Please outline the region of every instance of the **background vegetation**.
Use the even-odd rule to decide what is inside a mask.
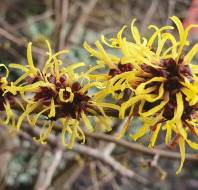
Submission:
[[[114,141],[111,137],[122,123],[118,120],[113,120],[108,124],[114,126],[110,136],[97,132],[93,135],[87,134],[87,141],[86,145],[78,145],[72,150],[66,150],[57,143],[57,139],[50,139],[50,144],[46,145],[39,145],[32,141],[31,132],[24,131],[17,136],[11,135],[6,128],[0,127],[0,189],[21,190],[25,190],[38,189],[43,190],[47,189],[90,190],[108,189],[109,190],[136,190],[140,189],[149,190],[170,190],[174,189],[187,190],[194,190],[198,188],[198,160],[188,157],[181,174],[178,176],[174,175],[179,163],[178,154],[171,153],[164,144],[160,144],[156,147],[158,151],[153,151],[138,145],[130,141],[127,136],[119,143]],[[102,0],[0,0],[0,62],[5,64],[12,63],[26,63],[26,46],[29,41],[34,43],[33,54],[38,67],[42,67],[45,50],[45,38],[50,41],[55,51],[61,50],[68,47],[71,50],[70,55],[63,61],[67,64],[78,61],[84,61],[89,64],[93,62],[82,47],[82,43],[86,40],[92,43],[102,34],[109,36],[115,34],[123,24],[130,25],[132,18],[136,17],[142,34],[149,35],[146,31],[147,27],[150,23],[160,26],[170,22],[167,18],[172,15],[176,15],[182,20],[184,24],[191,21],[192,15],[190,7],[195,6],[196,1],[186,0]],[[197,30],[194,30],[190,39],[196,41]],[[132,124],[135,131],[140,123],[136,119]],[[17,78],[19,73],[12,72],[11,78]],[[102,123],[98,123],[97,130],[101,131]],[[148,139],[144,138],[141,143],[147,145]]]

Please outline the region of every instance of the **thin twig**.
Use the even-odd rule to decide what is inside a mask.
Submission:
[[[39,150],[41,151],[40,158],[42,159],[39,159],[38,164],[38,172],[36,181],[34,186],[34,190],[38,190],[37,189],[43,181],[44,177],[45,179],[45,173],[46,169],[48,166],[46,163],[47,150],[46,152],[44,148],[45,147],[40,147],[43,148]],[[30,137],[26,136],[24,133],[20,136],[26,139],[27,141],[27,137],[30,141],[31,137],[29,136]]]
[[[86,145],[75,144],[71,151],[73,151],[83,155],[89,156],[96,159],[101,161],[110,166],[117,172],[121,175],[135,180],[140,183],[146,185],[150,184],[149,183],[144,177],[140,176],[133,171],[126,168],[112,157],[109,155],[101,154],[103,153],[99,150],[90,147],[84,146]],[[24,131],[25,131],[31,136],[37,136],[40,134],[40,130],[36,128],[30,128],[30,127],[26,125],[27,126],[23,126]],[[48,141],[48,145],[54,148],[55,147],[57,147],[57,138],[56,138],[53,136],[49,136]],[[58,146],[60,146],[59,144]]]
[[[168,20],[167,18],[166,24],[169,25],[171,24],[171,20],[169,18],[170,16],[174,15],[174,11],[176,3],[176,0],[168,0],[168,17],[167,15]]]
[[[112,142],[125,148],[129,150],[141,153],[148,155],[154,155],[158,154],[161,158],[162,157],[170,159],[180,159],[180,153],[164,150],[155,149],[151,149],[136,143],[128,142],[122,139],[118,140],[116,138],[109,135],[98,133],[92,133],[92,134],[85,132],[86,136],[92,138],[99,139],[97,140],[102,140],[110,142]],[[194,161],[198,161],[198,157],[197,154],[186,154],[186,160]]]
[[[79,165],[77,169],[73,172],[71,173],[69,178],[66,179],[68,180],[64,183],[63,188],[65,190],[70,190],[71,188],[71,187],[76,180],[81,174],[83,172],[85,165],[84,167],[84,163],[83,163]]]
[[[96,162],[91,162],[90,165],[90,173],[93,186],[92,187],[93,190],[99,190],[99,183],[97,174],[96,169]]]
[[[38,186],[38,190],[47,190],[48,188],[51,184],[52,179],[61,160],[63,153],[64,152],[60,149],[57,149],[55,153],[54,159],[50,167],[48,168],[45,179],[43,182],[43,183],[39,188]]]
[[[88,18],[88,17],[96,5],[98,0],[90,0],[84,5],[83,5],[82,9],[75,20],[74,23],[69,30],[66,37],[65,42],[66,40],[66,45],[68,45],[69,41],[72,41],[73,42],[80,28],[83,28],[86,23],[86,22]]]
[[[59,50],[62,50],[64,48],[65,44],[65,36],[66,38],[65,29],[64,31],[68,15],[69,9],[69,1],[67,0],[63,0],[62,3],[61,19],[60,33],[59,36]]]
[[[64,48],[65,44],[65,27],[68,16],[69,10],[69,0],[54,0],[54,4],[55,20],[54,34],[54,38],[57,50],[62,50]]]
[[[119,140],[114,137],[114,136],[103,134],[105,133],[89,133],[86,131],[84,131],[85,134],[87,138],[92,138],[105,141],[114,143],[117,145],[119,145],[131,151],[136,151],[134,152],[139,153],[137,152],[148,155],[154,156],[157,154],[161,157],[169,159],[180,159],[181,157],[180,153],[166,150],[157,149],[157,148],[152,149],[136,143],[125,141],[127,140],[121,139]],[[186,153],[186,161],[198,161],[198,155],[196,154],[191,154]],[[32,129],[28,127],[26,130],[28,129],[30,130]],[[59,130],[58,128],[55,130]],[[55,126],[54,128],[56,128]],[[42,125],[42,122],[41,123]]]
[[[94,162],[93,164],[92,162],[90,168],[91,166],[92,175],[91,173],[93,184],[92,188],[90,187],[91,189],[98,190],[99,188],[99,183],[97,179],[96,167],[96,163]],[[116,148],[116,144],[114,143],[106,143],[105,147],[103,148],[102,153],[105,156],[111,156],[111,155],[113,151]],[[125,125],[128,120],[127,118],[123,120],[118,126],[115,132],[114,131],[114,136],[116,136],[121,132]]]
[[[163,180],[166,178],[167,174],[166,172],[158,163],[160,156],[157,154],[156,154],[153,159],[150,163],[151,167],[155,168],[159,173],[160,175],[160,179]]]
[[[101,161],[110,166],[117,172],[123,176],[128,178],[133,179],[142,184],[147,185],[149,184],[149,181],[143,177],[137,174],[133,171],[126,168],[112,157],[109,155],[105,155],[101,153],[102,152],[98,150],[84,145],[76,144],[75,145],[72,150],[73,151],[74,151],[87,156],[91,156],[91,157]]]
[[[103,186],[104,185],[115,178],[116,174],[115,172],[109,172],[107,176],[106,174],[99,182],[99,187]],[[86,189],[87,190],[93,190],[92,186],[91,186]]]
[[[103,133],[89,133],[86,131],[84,131],[86,137],[92,138],[105,141],[114,143],[123,147],[129,150],[141,153],[148,155],[154,155],[158,154],[161,157],[171,159],[179,159],[181,158],[180,153],[166,150],[156,149],[158,148],[154,149],[148,148],[142,145],[136,143],[128,142],[127,141],[122,139],[118,140],[114,137]],[[190,154],[186,153],[186,161],[198,161],[198,155],[196,154]],[[58,131],[59,130],[60,130],[59,128],[55,126],[54,129]],[[26,127],[26,130],[30,130],[31,133],[31,129],[30,127]],[[39,124],[42,124],[42,120],[41,123]],[[39,133],[38,134],[39,136]]]
[[[24,39],[15,36],[4,29],[2,28],[0,28],[0,36],[3,36],[7,39],[13,42],[19,46],[23,46],[26,42],[27,41],[23,38]]]
[[[154,14],[156,10],[157,6],[159,2],[159,0],[152,0],[152,2],[147,12],[146,13],[142,23],[141,29],[141,33],[144,35],[146,31],[147,25],[151,22],[149,21],[153,18],[152,17]]]
[[[23,38],[20,38],[15,36],[9,32],[2,28],[0,28],[0,36],[6,37],[5,38],[19,46],[25,47],[27,44],[27,40]],[[37,47],[33,46],[35,47],[32,49],[33,52],[39,54],[43,55],[45,52],[46,51],[42,51],[44,50]]]
[[[49,18],[52,16],[53,16],[54,12],[51,10],[49,10],[41,14],[34,16],[29,20],[28,21],[26,20],[24,21],[13,25],[13,27],[15,30],[19,30],[20,28],[24,28],[37,22],[40,22]]]
[[[112,182],[110,181],[114,180],[117,175],[117,174],[116,172],[111,170],[105,166],[104,165],[104,164],[99,161],[97,163],[97,167],[101,170],[103,178],[99,180],[99,185],[98,183],[99,187],[103,188],[101,187],[107,183]],[[92,190],[92,186],[91,186],[86,189],[88,190]]]

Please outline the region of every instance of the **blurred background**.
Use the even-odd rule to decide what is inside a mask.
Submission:
[[[87,143],[82,147],[76,147],[75,150],[68,151],[53,145],[37,145],[25,132],[16,137],[11,135],[6,128],[0,127],[0,189],[21,190],[29,190],[33,189],[37,190],[54,189],[61,190],[65,189],[70,190],[160,190],[198,190],[198,161],[194,160],[186,161],[181,174],[177,177],[175,172],[179,164],[179,159],[169,156],[160,156],[151,152],[149,153],[141,147],[138,152],[137,144],[129,141],[131,145],[125,146],[116,145],[108,140],[103,140],[108,136],[103,136],[99,133],[95,135],[87,137]],[[55,52],[66,48],[70,49],[70,53],[64,61],[67,64],[78,61],[92,62],[89,56],[84,50],[82,45],[85,40],[92,44],[103,34],[107,36],[111,36],[117,33],[120,28],[125,24],[129,25],[133,18],[137,18],[137,23],[143,36],[148,34],[147,27],[150,23],[159,26],[170,24],[169,16],[175,15],[179,17],[185,26],[191,23],[197,23],[198,15],[198,0],[104,0],[0,0],[0,62],[5,64],[14,63],[26,64],[26,46],[29,41],[33,41],[33,56],[38,67],[42,65],[46,49],[45,39],[49,40]],[[190,39],[195,43],[197,39],[198,30],[194,29],[191,33]],[[121,125],[119,120],[113,120],[108,124],[116,126]],[[12,72],[10,78],[18,78],[18,73]],[[133,124],[134,131],[140,124],[135,120]],[[149,140],[145,138],[140,142],[147,145]],[[157,148],[166,149],[162,143]],[[101,127],[103,123],[99,122],[97,126]],[[126,135],[124,142],[128,139]]]

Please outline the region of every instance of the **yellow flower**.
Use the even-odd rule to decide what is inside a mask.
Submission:
[[[12,105],[18,103],[15,98],[15,97],[16,96],[9,92],[7,92],[7,90],[10,86],[10,84],[7,79],[9,75],[9,71],[7,67],[3,64],[0,64],[0,68],[4,68],[5,72],[5,76],[0,77],[0,111],[4,111],[5,113],[6,118],[2,120],[1,121],[2,124],[6,125],[11,124],[13,127],[15,124],[15,114],[13,110],[12,109]]]
[[[190,132],[197,136],[196,132],[196,123],[197,119],[196,114],[198,102],[196,89],[197,83],[197,78],[194,71],[196,67],[191,65],[191,61],[198,49],[196,44],[185,56],[184,53],[184,47],[190,44],[187,40],[189,30],[195,25],[189,26],[184,30],[181,23],[177,17],[170,17],[176,25],[179,32],[180,40],[177,42],[173,35],[166,32],[158,39],[158,47],[155,53],[159,58],[158,62],[153,65],[144,63],[140,65],[141,69],[137,75],[142,78],[138,84],[134,86],[135,90],[135,95],[121,105],[120,116],[123,117],[126,110],[130,107],[134,107],[134,103],[139,103],[138,110],[139,117],[147,123],[147,118],[153,117],[154,122],[148,128],[148,125],[142,127],[138,133],[130,136],[135,140],[144,135],[145,135],[149,128],[151,129],[152,133],[150,146],[153,147],[160,129],[166,130],[165,144],[171,144],[171,140],[174,132],[177,139],[177,143],[179,144],[181,155],[181,164],[176,173],[180,173],[185,159],[185,141],[192,149],[198,149],[198,144],[188,139],[188,133]],[[163,54],[168,51],[165,43],[167,39],[166,36],[174,42],[168,49],[172,49],[169,54]]]
[[[97,50],[92,49],[87,43],[84,46],[87,51],[98,59],[97,63],[108,65],[110,72],[108,73],[109,79],[105,82],[106,88],[95,95],[95,99],[101,99],[109,95],[119,94],[128,88],[132,92],[128,100],[123,100],[123,95],[117,99],[122,100],[119,116],[122,118],[129,114],[129,122],[134,115],[139,117],[143,124],[136,134],[130,135],[134,141],[143,136],[149,131],[152,133],[150,142],[150,146],[153,147],[161,129],[166,131],[165,143],[170,146],[171,140],[175,138],[175,142],[179,144],[181,155],[181,163],[176,173],[180,173],[185,159],[185,142],[193,149],[198,149],[198,144],[189,139],[189,132],[197,137],[198,132],[197,128],[198,116],[197,112],[198,106],[198,82],[197,77],[198,69],[197,65],[193,65],[191,62],[198,50],[198,44],[195,44],[189,52],[185,54],[185,47],[190,45],[188,39],[188,34],[191,29],[198,25],[191,25],[184,29],[181,22],[176,16],[170,18],[176,25],[179,35],[179,40],[169,31],[175,28],[171,26],[166,26],[159,28],[153,25],[148,27],[155,30],[149,39],[141,37],[139,30],[135,25],[135,20],[132,21],[131,27],[131,31],[134,41],[130,42],[122,35],[126,25],[118,32],[117,37],[108,40],[102,35],[102,42],[112,48],[114,48],[121,52],[121,56],[115,59],[113,55],[107,53],[99,42],[96,43]],[[132,70],[122,72],[119,68],[119,64],[124,66],[131,65]],[[128,126],[125,126],[122,132],[123,135]]]
[[[48,57],[42,69],[36,68],[33,62],[31,50],[32,44],[28,43],[27,53],[28,65],[26,66],[15,64],[10,64],[10,68],[21,69],[24,73],[20,78],[15,81],[9,90],[13,93],[20,93],[21,96],[26,103],[26,107],[17,122],[16,127],[18,131],[26,118],[31,126],[39,125],[39,120],[44,120],[43,126],[43,130],[41,133],[39,138],[34,138],[41,143],[46,143],[47,138],[53,131],[55,124],[60,126],[58,127],[62,129],[62,143],[69,148],[72,148],[76,138],[84,144],[85,140],[84,134],[79,124],[81,119],[89,132],[93,131],[92,125],[87,116],[88,113],[96,113],[96,107],[104,115],[103,107],[112,107],[117,110],[120,108],[110,104],[93,101],[91,97],[88,94],[88,90],[93,87],[100,88],[102,87],[100,82],[92,81],[89,79],[88,74],[80,73],[80,74],[74,71],[80,67],[84,67],[86,65],[80,62],[63,67],[63,63],[59,56],[60,55],[69,52],[65,50],[53,54],[49,43],[47,41],[48,51],[47,53]]]

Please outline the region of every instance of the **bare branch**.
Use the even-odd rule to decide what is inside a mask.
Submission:
[[[81,12],[80,12],[75,20],[74,24],[71,27],[66,37],[66,44],[67,46],[69,41],[74,41],[74,39],[76,36],[76,35],[80,28],[81,28],[85,25],[89,15],[90,15],[91,11],[93,11],[93,10],[96,5],[98,0],[90,0],[84,5],[83,6]]]
[[[151,149],[136,143],[128,142],[122,139],[118,140],[116,138],[109,135],[98,133],[94,133],[92,134],[85,132],[86,136],[92,138],[99,139],[97,140],[102,140],[110,142],[112,142],[125,148],[129,150],[137,152],[146,154],[147,155],[156,155],[156,154],[162,157],[170,159],[180,159],[180,153],[164,150],[155,149]],[[195,154],[186,154],[186,160],[193,161],[198,161],[198,156]]]
[[[84,145],[76,144],[73,148],[72,150],[81,154],[90,156],[107,164],[110,166],[117,172],[123,176],[127,177],[128,178],[133,179],[142,184],[146,185],[150,184],[149,183],[144,177],[140,176],[133,171],[126,168],[117,161],[112,157],[110,155],[106,155],[102,154],[102,152],[97,150],[97,149],[92,148]]]
[[[43,182],[43,184],[41,184],[41,186],[36,189],[41,190],[47,190],[48,188],[51,184],[52,179],[60,162],[63,155],[63,151],[61,149],[57,149],[55,153],[54,159],[51,165],[48,169],[46,174],[45,179]]]
[[[96,159],[101,161],[113,168],[113,169],[121,175],[131,179],[133,179],[142,184],[146,185],[150,184],[149,183],[144,177],[140,176],[133,171],[126,168],[112,157],[112,156],[105,154],[104,154],[99,150],[83,145],[77,144],[75,144],[71,151],[73,151],[83,155],[89,156]],[[37,136],[40,132],[40,130],[35,128],[31,128],[27,126],[23,126],[24,131],[25,131],[31,136]],[[54,136],[50,136],[48,139],[48,145],[52,147],[52,148],[57,147],[57,140]],[[59,144],[58,146],[60,146]],[[64,148],[63,146],[62,148]]]
[[[43,13],[32,17],[31,20],[26,21],[28,20],[26,20],[22,22],[14,24],[13,28],[16,30],[19,30],[20,28],[24,28],[29,26],[30,25],[35,23],[38,22],[45,20],[51,17],[52,15],[53,17],[54,12],[51,10],[47,10],[47,11]]]
[[[147,12],[146,13],[142,23],[141,30],[141,31],[144,36],[146,29],[146,28],[150,22],[150,19],[151,21],[153,15],[155,12],[159,2],[159,0],[152,0],[152,2]]]
[[[14,43],[19,46],[25,47],[27,44],[27,40],[25,38],[21,38],[17,37],[14,35],[5,30],[6,29],[0,28],[0,36],[2,36],[6,38],[8,40]],[[35,53],[39,54],[44,55],[45,51],[44,50],[34,46],[33,50],[31,50]]]

